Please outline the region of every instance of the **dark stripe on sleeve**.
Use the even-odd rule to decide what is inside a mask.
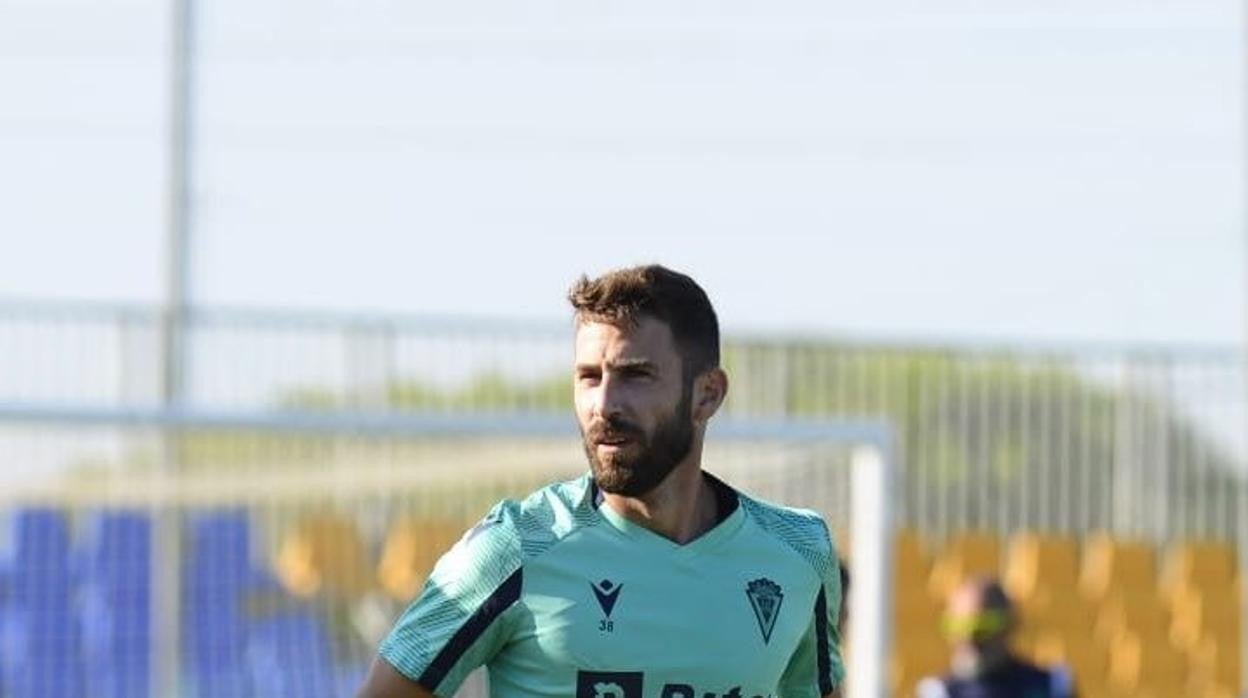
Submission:
[[[494,620],[519,599],[522,586],[522,571],[518,568],[486,599],[451,638],[417,680],[421,685],[433,692],[463,655],[481,636],[488,628]]]
[[[817,668],[818,681],[821,697],[832,693],[836,688],[831,675],[831,663],[827,621],[827,603],[824,589],[821,585],[815,604],[815,621]]]

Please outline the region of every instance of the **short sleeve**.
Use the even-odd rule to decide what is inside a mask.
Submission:
[[[440,559],[420,595],[403,614],[380,646],[379,655],[402,674],[439,696],[452,696],[471,671],[489,662],[509,640],[522,587],[522,571],[519,539],[504,506],[500,504]]]
[[[781,698],[818,698],[832,693],[842,685],[845,674],[841,652],[841,640],[838,622],[840,606],[842,602],[838,557],[828,535],[827,542],[830,560],[822,566],[822,582],[811,611],[811,620],[806,632],[787,665],[779,686]]]

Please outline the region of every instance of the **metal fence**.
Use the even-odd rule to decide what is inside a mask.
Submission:
[[[1174,537],[1211,537],[1237,541],[1248,524],[1248,490],[1244,486],[1247,419],[1243,359],[1233,348],[906,344],[819,337],[754,337],[728,334],[723,357],[732,381],[726,411],[734,417],[887,418],[899,427],[904,475],[900,520],[937,536],[972,527],[1005,533],[1023,528],[1076,532],[1100,529],[1163,541]],[[185,403],[201,410],[466,413],[570,409],[571,324],[199,309],[188,316]],[[161,314],[149,308],[52,304],[0,304],[0,405],[21,406],[149,407],[160,403]],[[127,448],[120,437],[90,437],[73,444],[9,428],[5,437],[13,465],[3,477],[11,481],[116,457]]]

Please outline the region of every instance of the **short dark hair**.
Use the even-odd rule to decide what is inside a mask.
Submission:
[[[719,330],[717,316],[705,291],[689,276],[656,264],[613,270],[593,279],[583,276],[570,288],[568,298],[579,321],[597,321],[618,324],[635,325],[642,316],[652,317],[668,325],[680,352],[688,381],[698,374],[720,365]]]

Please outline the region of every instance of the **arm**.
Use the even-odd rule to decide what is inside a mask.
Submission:
[[[421,698],[453,695],[469,672],[490,662],[506,646],[516,622],[522,585],[521,552],[514,523],[502,505],[447,552],[437,563],[419,597],[411,604],[379,647],[377,660],[372,666],[361,690],[361,698]]]
[[[781,698],[802,698],[818,696],[825,698],[841,698],[845,672],[841,655],[841,638],[838,624],[842,600],[838,556],[821,520],[819,524],[824,530],[824,542],[828,556],[826,564],[820,568],[821,582],[811,613],[811,620],[806,632],[790,659],[779,686]]]
[[[436,698],[436,696],[417,683],[411,680],[396,670],[385,660],[379,658],[374,661],[356,698]]]

